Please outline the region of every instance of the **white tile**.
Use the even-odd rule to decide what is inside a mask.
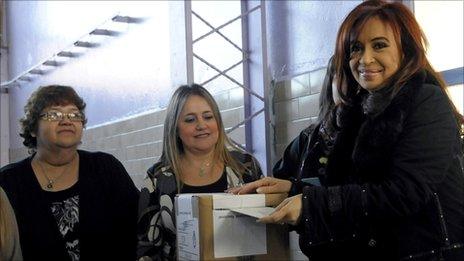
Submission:
[[[298,118],[298,99],[292,99],[294,100],[279,102],[275,103],[274,107],[275,109],[275,121],[278,122],[285,122],[293,120]]]
[[[311,94],[319,93],[321,90],[326,72],[326,68],[324,68],[311,72],[310,73],[310,80]]]
[[[310,90],[309,73],[307,73],[295,77],[290,80],[291,84],[290,93],[290,98],[295,98],[303,96],[308,95],[310,94]]]
[[[155,123],[154,121],[154,125],[157,125],[164,124],[164,123],[166,116],[166,109],[161,110],[156,112],[154,112],[154,114],[156,118]]]
[[[234,126],[243,121],[244,119],[244,108],[242,107],[238,107],[240,108],[231,109],[226,111],[222,111],[221,114],[222,120],[225,127],[225,128],[229,128]]]
[[[229,139],[230,138],[239,144],[245,144],[245,129],[243,125],[242,126],[236,129],[230,133],[228,135]]]
[[[144,174],[133,174],[129,176],[131,177],[131,178],[138,190],[141,190],[144,184],[144,178],[147,176]]]
[[[244,89],[240,87],[236,87],[238,88],[230,89],[229,92],[229,104],[230,108],[239,107],[244,105]]]
[[[319,94],[313,94],[315,95],[311,95],[298,98],[299,115],[298,116],[299,119],[317,116],[319,112]]]
[[[230,107],[230,105],[229,92],[227,91],[223,92],[221,92],[217,94],[214,95],[214,98],[219,108],[219,110],[229,109]]]

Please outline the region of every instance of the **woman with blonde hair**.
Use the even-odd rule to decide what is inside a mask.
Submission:
[[[15,216],[14,212],[8,199],[5,193],[0,186],[0,261],[11,261],[22,260],[22,256],[19,239],[19,235]]]
[[[206,89],[198,84],[180,86],[175,92],[168,106],[164,126],[163,151],[160,159],[148,171],[146,186],[142,189],[140,197],[138,257],[142,260],[160,260],[176,258],[176,239],[175,216],[173,207],[175,195],[179,193],[202,193],[223,192],[227,189],[258,179],[262,174],[258,162],[251,156],[233,144],[227,137],[218,107],[214,99]]]

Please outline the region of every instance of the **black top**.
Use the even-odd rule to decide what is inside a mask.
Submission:
[[[210,184],[205,185],[201,186],[193,186],[185,184],[183,184],[183,186],[181,190],[181,193],[207,193],[224,192],[227,188],[228,187],[227,178],[225,167],[220,178],[216,181]]]
[[[44,191],[51,212],[55,219],[57,227],[65,243],[66,249],[71,260],[80,260],[79,235],[79,182],[76,182],[74,185],[67,189],[60,191],[52,192],[54,191]]]
[[[78,188],[79,202],[79,238],[80,260],[135,260],[137,210],[138,200],[138,191],[122,164],[114,156],[100,152],[89,152],[79,150],[79,184]],[[18,162],[8,165],[0,169],[0,184],[4,189],[14,209],[18,223],[21,244],[24,260],[71,260],[65,246],[64,241],[48,203],[47,193],[43,191],[35,176],[31,166],[32,156]]]

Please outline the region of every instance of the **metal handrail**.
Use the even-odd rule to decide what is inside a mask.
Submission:
[[[4,82],[0,82],[0,88],[10,88],[16,86],[20,86],[20,83],[17,81],[31,81],[33,80],[28,74],[36,76],[44,75],[46,73],[41,68],[41,66],[57,67],[63,64],[55,60],[58,57],[76,58],[80,54],[66,50],[68,50],[74,47],[80,47],[91,48],[98,47],[100,44],[81,40],[85,37],[92,35],[118,36],[120,32],[104,29],[98,28],[111,21],[113,22],[132,23],[139,23],[145,20],[142,18],[138,18],[126,16],[121,16],[119,12],[110,17],[100,24],[97,28],[92,30],[88,33],[84,35],[70,45],[66,46],[64,49],[57,52],[50,57],[46,59],[23,71],[11,80]]]

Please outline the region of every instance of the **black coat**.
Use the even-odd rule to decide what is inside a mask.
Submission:
[[[80,236],[79,241],[81,260],[135,260],[136,242],[136,231],[138,196],[138,191],[121,163],[115,158],[109,154],[98,152],[93,153],[84,151],[78,151],[80,160],[79,165],[79,222]],[[17,218],[21,244],[24,260],[68,260],[69,256],[65,250],[64,242],[43,192],[33,172],[31,165],[32,156],[21,161],[8,165],[0,169],[0,184],[4,189],[10,200]]]
[[[306,186],[302,189],[303,205],[301,221],[297,228],[300,234],[300,248],[312,260],[443,260],[464,260],[464,173],[462,161],[462,149],[458,126],[445,93],[421,72],[401,89],[397,95],[379,113],[365,115],[361,106],[346,107],[341,114],[342,127],[329,156],[327,167],[314,161],[321,157],[320,150],[314,149],[321,140],[316,129],[308,143],[308,157],[313,159],[312,163],[317,172],[303,173],[303,176],[321,176],[322,186]]]

